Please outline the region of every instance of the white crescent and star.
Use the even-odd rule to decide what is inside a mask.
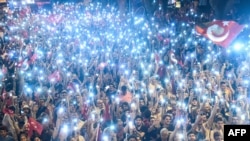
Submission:
[[[22,70],[27,70],[29,67],[28,61],[29,60],[25,59],[22,65]]]
[[[207,37],[211,40],[215,42],[221,42],[225,41],[228,37],[230,33],[230,32],[227,28],[229,24],[229,22],[227,21],[223,21],[222,23],[223,25],[223,27],[222,26],[222,25],[216,24],[214,24],[208,27],[207,30]],[[224,33],[219,36],[214,36],[214,35],[213,33],[219,28],[223,28],[225,30],[226,30],[226,33]]]

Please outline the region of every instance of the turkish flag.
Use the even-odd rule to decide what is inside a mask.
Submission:
[[[40,136],[43,130],[43,128],[42,124],[41,124],[35,120],[35,119],[30,117],[28,121],[29,125],[28,135],[31,136],[32,136],[33,131],[36,131]]]
[[[48,78],[50,81],[57,82],[61,81],[61,79],[62,79],[59,71],[56,71],[54,72],[48,76]]]
[[[155,62],[158,64],[160,61],[160,57],[158,53],[156,53],[154,54],[155,60]]]
[[[33,54],[29,59],[30,59],[28,63],[30,64],[35,62],[38,57],[38,55],[37,54]]]
[[[58,24],[62,22],[63,20],[63,16],[61,15],[53,15],[53,14],[48,17],[48,22]]]
[[[11,110],[7,108],[4,108],[2,112],[5,114],[12,115],[14,115],[14,111]]]
[[[18,62],[16,66],[22,69],[23,70],[27,70],[29,67],[29,61],[28,60],[30,59],[26,58]]]
[[[98,65],[98,69],[104,69],[108,64],[104,62],[103,62]]]
[[[210,23],[205,23],[202,25],[196,25],[195,30],[196,28],[197,33],[203,36],[204,36],[210,40],[214,43],[225,48],[229,46],[232,41],[237,37],[244,27],[243,25],[239,25],[239,24],[233,21],[224,21],[216,20],[218,21],[208,22]]]

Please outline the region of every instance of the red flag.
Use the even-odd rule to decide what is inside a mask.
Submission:
[[[158,64],[160,61],[160,57],[158,53],[156,53],[154,54],[155,60],[155,62]]]
[[[67,87],[67,89],[71,90],[75,92],[76,92],[76,87],[75,89],[74,83],[70,82]]]
[[[2,73],[5,74],[6,74],[8,70],[7,69],[4,65],[2,68]]]
[[[60,23],[63,21],[63,16],[61,15],[51,15],[48,17],[48,21],[51,23],[59,24]]]
[[[50,76],[49,74],[48,78],[51,82],[52,81],[58,82],[61,81],[61,76],[59,71],[57,71],[53,72]]]
[[[21,68],[23,70],[27,70],[29,67],[29,62],[27,57],[26,59],[24,59],[18,62],[16,66],[19,68]]]
[[[14,115],[14,111],[11,110],[7,108],[4,108],[3,111],[4,114],[13,115]]]
[[[38,56],[35,52],[34,53],[30,47],[27,52],[28,52],[28,56],[18,62],[16,66],[23,69],[23,70],[27,70],[29,68],[30,64],[34,63],[38,57]]]
[[[158,70],[157,73],[160,78],[161,79],[165,78],[166,74],[166,67],[163,65],[161,65]]]
[[[103,62],[98,65],[98,69],[104,69],[108,64],[104,62]]]
[[[43,130],[43,128],[42,124],[41,124],[35,120],[35,119],[30,117],[28,121],[29,125],[29,133],[28,131],[29,136],[32,136],[32,132],[35,131],[36,131],[40,136]]]
[[[203,24],[203,27],[202,25],[198,25],[195,27],[197,32],[198,33],[212,41],[214,43],[223,47],[228,47],[233,40],[235,39],[242,30],[244,27],[243,25],[239,25],[239,24],[233,21],[222,21],[216,20],[218,21],[215,21]]]
[[[35,61],[38,57],[38,55],[34,53],[30,58],[29,62],[28,63],[30,64],[35,62]]]

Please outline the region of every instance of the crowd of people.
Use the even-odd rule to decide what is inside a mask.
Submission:
[[[28,6],[5,9],[5,15],[0,21],[1,32],[0,67],[1,88],[0,141],[7,141],[159,141],[223,141],[224,124],[249,124],[250,118],[249,96],[250,48],[250,31],[247,25],[231,45],[227,48],[220,47],[204,37],[196,34],[195,29],[195,24],[214,21],[214,12],[197,6],[197,1],[180,4],[177,8],[172,6],[163,11],[161,7],[155,8],[153,14],[148,14],[146,9],[141,6],[127,10],[120,7],[119,9],[110,5],[102,5],[98,3],[76,3],[54,4],[51,10],[41,8],[35,11]],[[237,13],[237,9],[232,9],[226,16],[241,24],[250,20],[248,16]]]

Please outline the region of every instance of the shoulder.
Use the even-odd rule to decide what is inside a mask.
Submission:
[[[7,136],[6,141],[15,141],[13,137],[11,136]]]
[[[168,128],[166,128],[170,131],[174,131],[175,128],[173,124],[170,124]]]

